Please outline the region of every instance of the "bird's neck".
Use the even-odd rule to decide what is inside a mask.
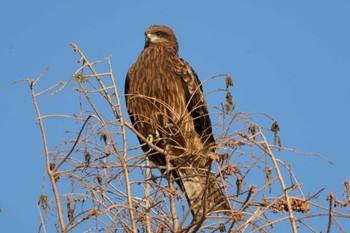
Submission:
[[[171,57],[178,57],[178,48],[172,45],[165,44],[159,45],[155,44],[154,44],[147,46],[143,51],[143,53],[151,59],[157,57],[165,58],[170,56]]]

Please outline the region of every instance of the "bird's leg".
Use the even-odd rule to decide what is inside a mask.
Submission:
[[[155,135],[151,134],[148,134],[147,138],[147,142],[148,141],[151,143],[153,143],[154,139],[160,138],[159,137],[160,135],[157,129],[155,132]]]
[[[155,136],[156,139],[160,137],[159,131],[157,130],[156,129]]]
[[[175,124],[169,123],[165,123],[164,126],[165,129],[170,129],[175,126],[173,125]]]
[[[147,141],[151,143],[153,142],[153,135],[151,134],[150,133],[147,137]]]

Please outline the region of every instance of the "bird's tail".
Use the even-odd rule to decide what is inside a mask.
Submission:
[[[177,170],[181,183],[180,185],[182,190],[185,194],[193,215],[194,219],[197,221],[204,217],[209,213],[215,211],[226,211],[227,214],[230,209],[230,205],[218,181],[210,171],[208,171],[208,168],[180,168]]]

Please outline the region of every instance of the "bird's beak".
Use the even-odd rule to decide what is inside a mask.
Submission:
[[[145,38],[145,41],[146,45],[150,44],[151,42],[150,34],[147,34]]]
[[[149,46],[151,42],[150,38],[146,36],[145,40],[145,44],[144,48],[148,47]]]
[[[157,36],[153,34],[146,34],[146,37],[150,39],[149,40],[152,42],[156,42],[155,41],[157,38]]]
[[[151,34],[146,34],[145,43],[145,47],[148,47],[150,44],[151,43],[155,41],[156,37],[155,35]]]

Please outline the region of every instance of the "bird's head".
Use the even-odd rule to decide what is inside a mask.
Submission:
[[[177,40],[174,33],[172,29],[166,26],[156,25],[155,25],[148,28],[145,33],[146,40],[145,44],[145,48],[146,48],[152,45],[157,45],[169,47],[176,50],[177,53],[178,49],[178,45]]]

